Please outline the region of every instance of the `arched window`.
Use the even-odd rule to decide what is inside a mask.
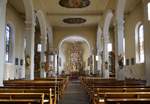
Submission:
[[[140,22],[139,22],[136,27],[136,35],[135,39],[136,45],[136,63],[144,63],[144,31],[143,24]]]
[[[7,25],[6,26],[6,31],[5,29],[6,34],[5,39],[5,46],[6,44],[5,49],[5,60],[6,62],[10,62],[11,63],[12,62],[13,48],[13,41],[12,30],[11,26]]]
[[[148,13],[148,19],[150,22],[150,2],[148,2],[147,7],[147,13],[148,11],[147,15]]]

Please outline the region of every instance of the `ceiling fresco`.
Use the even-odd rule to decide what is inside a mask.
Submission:
[[[62,7],[71,8],[81,8],[86,7],[90,5],[90,0],[60,0],[59,3]]]

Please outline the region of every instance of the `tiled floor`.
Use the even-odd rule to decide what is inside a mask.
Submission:
[[[60,101],[59,104],[89,104],[89,100],[87,95],[84,90],[81,86],[79,81],[74,81],[70,82],[67,88],[63,97]]]

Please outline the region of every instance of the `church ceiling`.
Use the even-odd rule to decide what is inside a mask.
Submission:
[[[104,19],[106,10],[111,9],[115,12],[117,1],[118,0],[32,0],[33,2],[33,6],[35,10],[41,10],[44,12],[45,16],[45,18],[47,18],[49,23],[53,26],[63,27],[72,26],[96,26],[100,23],[101,24],[103,24]],[[25,11],[22,0],[8,0],[8,1],[18,12],[19,14],[24,16],[25,12]],[[127,0],[125,11],[127,13],[131,12],[137,5],[141,0]],[[81,24],[76,24],[74,21],[77,21],[74,19],[68,21],[71,21],[73,22],[69,24],[70,23],[64,23],[64,19],[66,19],[67,18],[83,18],[87,21]],[[78,22],[78,19],[77,20]]]

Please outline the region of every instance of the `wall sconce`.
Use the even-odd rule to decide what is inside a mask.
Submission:
[[[37,52],[41,52],[42,50],[42,46],[40,42],[37,46]]]
[[[98,61],[99,60],[99,56],[97,54],[95,57],[96,61]]]

